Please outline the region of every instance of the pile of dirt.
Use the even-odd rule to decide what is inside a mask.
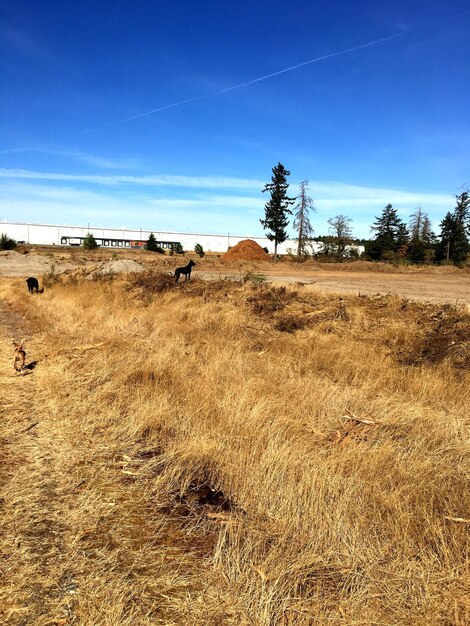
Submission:
[[[126,273],[126,274],[142,272],[144,269],[142,265],[131,259],[121,259],[119,260],[112,260],[105,263],[101,269],[101,273]]]
[[[55,264],[54,259],[52,255],[43,255],[33,252],[26,254],[14,250],[10,251],[0,251],[0,275],[12,277],[16,276],[25,277],[39,275],[49,272],[54,268],[55,273],[60,273],[72,267],[70,263],[66,262],[61,262],[59,266]]]
[[[122,259],[118,260],[112,260],[99,264],[93,264],[91,267],[87,265],[86,271],[87,279],[91,280],[95,279],[98,275],[129,274],[142,272],[144,269],[142,265],[130,259]]]
[[[222,257],[221,260],[226,261],[246,260],[251,261],[264,260],[268,260],[269,256],[261,246],[253,240],[248,239],[241,241],[233,247],[228,250]]]

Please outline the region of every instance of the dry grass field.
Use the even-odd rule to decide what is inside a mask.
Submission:
[[[0,284],[2,360],[0,366],[2,393],[0,437],[0,622],[13,625],[153,626],[158,625],[297,626],[318,625],[463,626],[470,623],[469,591],[470,465],[468,438],[470,396],[470,317],[467,308],[413,302],[397,296],[339,296],[306,286],[283,287],[200,279],[175,287],[167,275],[147,273],[123,279],[80,280],[65,277],[47,284],[44,294],[28,296],[23,280],[3,278]],[[27,336],[27,369],[20,375],[13,370],[11,340]]]

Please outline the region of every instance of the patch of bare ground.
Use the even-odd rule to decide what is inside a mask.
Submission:
[[[24,247],[18,251],[11,251],[0,254],[0,275],[17,277],[18,282],[30,275],[44,278],[44,283],[55,281],[58,276],[65,273],[71,276],[88,276],[112,269],[116,273],[123,271],[128,272],[134,263],[151,272],[173,273],[176,267],[181,265],[191,258],[197,262],[192,274],[208,280],[231,279],[241,281],[248,275],[264,276],[266,281],[282,284],[294,284],[299,281],[330,292],[375,295],[397,294],[416,301],[470,305],[470,269],[451,266],[411,266],[362,261],[343,263],[325,263],[310,259],[303,263],[294,262],[294,258],[286,257],[278,264],[271,261],[222,260],[222,255],[209,253],[202,259],[191,253],[186,253],[185,257],[162,255],[142,250],[104,250],[86,251],[80,248],[34,247]]]
[[[468,408],[469,404],[468,313],[464,307],[427,305],[395,296],[337,296],[299,285],[293,287],[196,279],[176,286],[166,276],[150,272],[121,279],[91,281],[64,277],[39,296],[26,297],[13,280],[0,285],[0,294],[28,319],[44,343],[35,376],[35,403],[43,418],[50,500],[49,510],[61,512],[61,524],[53,526],[60,542],[45,534],[45,544],[62,548],[46,565],[45,604],[36,605],[30,597],[18,597],[16,606],[52,623],[120,625],[170,624],[279,626],[393,624],[408,626],[465,626],[469,621],[469,489]],[[15,576],[37,581],[32,561],[25,559]],[[25,474],[24,484],[10,491],[10,509],[30,488]],[[7,466],[21,463],[21,446],[13,448]],[[52,593],[66,573],[63,597]]]

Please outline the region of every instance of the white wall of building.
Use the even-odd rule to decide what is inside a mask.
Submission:
[[[200,233],[192,233],[120,228],[121,229],[58,225],[54,225],[0,222],[0,233],[4,233],[16,240],[32,244],[49,245],[61,245],[61,237],[85,237],[88,232],[92,233],[95,238],[118,239],[125,239],[137,241],[146,241],[152,231],[157,241],[165,241],[180,242],[184,250],[193,250],[197,243],[201,244],[205,251],[225,253],[228,248],[247,238],[253,239],[262,247],[266,247],[274,253],[274,244],[265,238],[225,235],[215,235]],[[287,248],[295,248],[295,241],[288,241],[277,247],[280,254],[286,253]]]
[[[204,251],[223,253],[244,239],[254,239],[262,248],[267,247],[270,253],[274,253],[274,243],[266,238],[226,235],[215,235],[199,233],[187,233],[123,228],[117,229],[75,226],[0,222],[0,234],[4,233],[16,240],[32,244],[49,245],[61,245],[61,237],[85,237],[89,231],[96,238],[100,238],[112,240],[123,239],[137,241],[146,241],[152,231],[157,241],[163,241],[180,242],[185,251],[193,251],[196,244],[202,245]],[[290,251],[295,253],[297,249],[297,240],[288,240],[278,246],[278,254],[286,254]],[[321,243],[313,242],[315,252],[320,251],[322,247]],[[363,247],[358,245],[359,252],[363,252]]]

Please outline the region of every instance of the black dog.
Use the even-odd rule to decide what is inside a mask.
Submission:
[[[39,290],[39,284],[37,279],[33,277],[28,277],[30,278],[26,279],[27,286],[29,293],[33,294],[35,290],[36,292],[37,293],[41,293],[44,291],[43,289]]]
[[[178,283],[181,274],[185,274],[185,280],[190,280],[191,273],[192,267],[196,265],[196,263],[192,260],[190,260],[190,261],[186,266],[177,268],[175,271],[175,275],[176,281],[174,282]]]

